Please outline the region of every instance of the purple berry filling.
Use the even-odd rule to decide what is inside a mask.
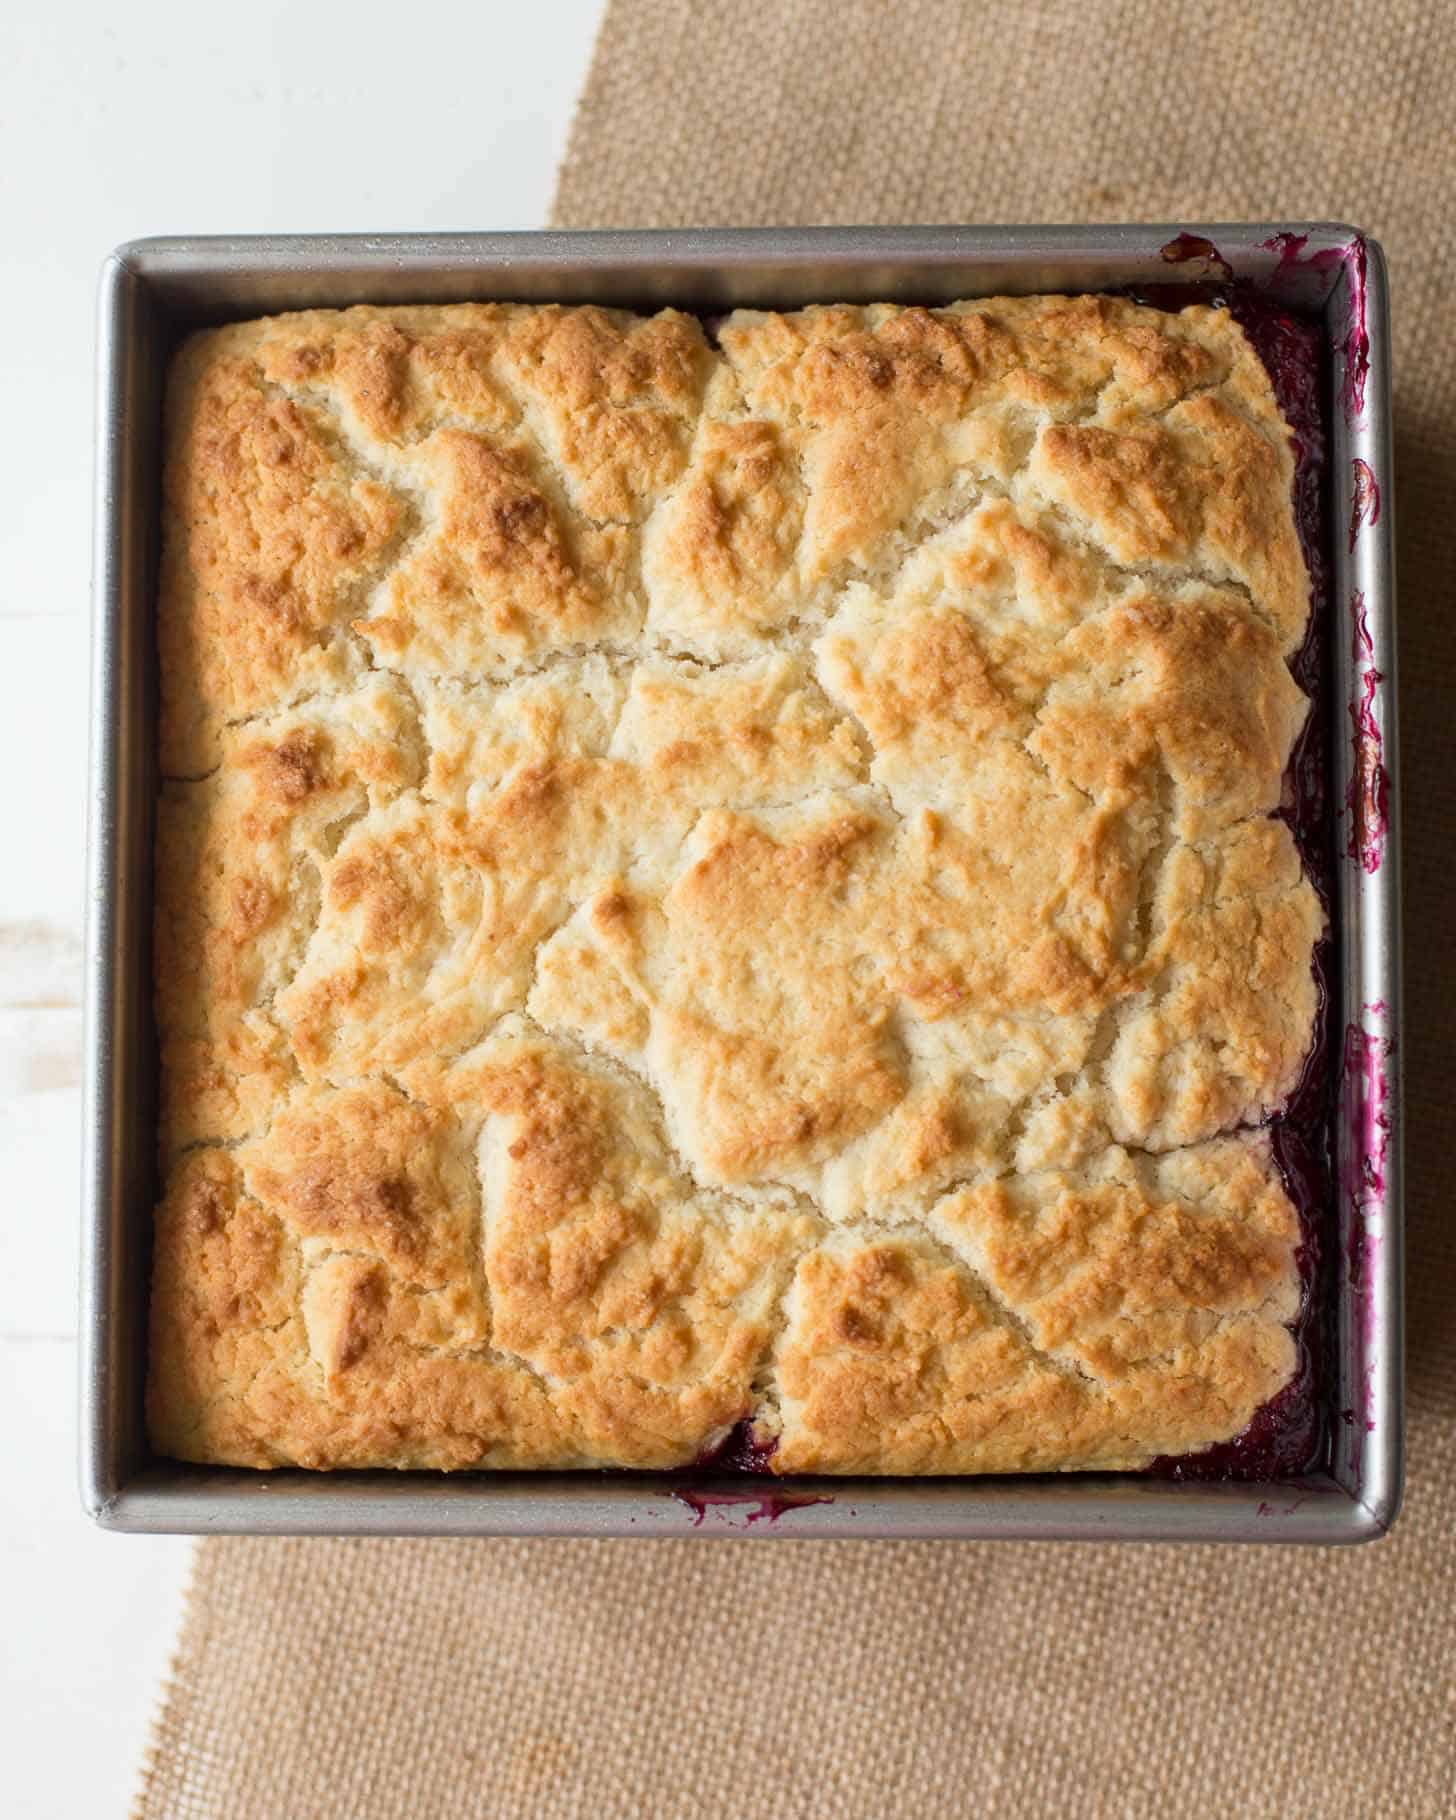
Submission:
[[[1174,308],[1197,299],[1230,307],[1268,371],[1278,403],[1294,434],[1295,472],[1292,506],[1312,589],[1307,635],[1291,660],[1291,670],[1312,705],[1286,771],[1280,814],[1288,824],[1333,928],[1335,859],[1333,803],[1329,795],[1331,728],[1329,655],[1331,610],[1327,486],[1326,398],[1328,381],[1320,326],[1237,284],[1169,297],[1167,286],[1143,300]],[[1335,956],[1331,937],[1318,944],[1313,960],[1319,1000],[1313,1041],[1297,1086],[1269,1128],[1275,1160],[1300,1221],[1301,1306],[1293,1328],[1299,1359],[1294,1377],[1234,1439],[1197,1455],[1161,1458],[1148,1470],[1175,1479],[1277,1479],[1316,1469],[1327,1457],[1330,1439],[1322,1392],[1329,1373],[1331,1337],[1322,1318],[1330,1269],[1321,1244],[1334,1205],[1331,1136],[1335,1069],[1331,1046]]]
[[[693,1471],[710,1470],[716,1472],[761,1475],[772,1473],[771,1458],[777,1447],[777,1437],[761,1438],[756,1436],[751,1417],[745,1417],[736,1424],[718,1444],[705,1450],[693,1464]]]

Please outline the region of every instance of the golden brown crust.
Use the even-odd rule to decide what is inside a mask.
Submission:
[[[1129,1466],[1231,1437],[1292,1372],[1295,1220],[1258,1125],[1291,1091],[1311,1040],[1321,908],[1274,808],[1306,705],[1284,661],[1303,633],[1308,591],[1290,509],[1290,443],[1262,369],[1227,311],[1156,312],[1104,297],[733,314],[711,348],[691,318],[489,304],[316,312],[218,329],[186,345],[171,376],[161,630],[163,718],[156,949],[164,1085],[150,1416],[158,1446],[190,1458],[260,1465],[676,1465],[751,1416],[782,1470],[938,1472]]]
[[[221,768],[204,782],[164,784],[158,815],[156,941],[157,1008],[162,1040],[163,1159],[187,1143],[236,1139],[260,1128],[288,1085],[295,1069],[274,1002],[301,964],[319,908],[322,880],[339,843],[372,804],[383,807],[420,782],[422,757],[415,705],[391,678],[379,676],[347,696],[320,698],[223,734]]]
[[[1258,1139],[1221,1140],[1152,1161],[1109,1150],[1085,1176],[1056,1173],[984,1182],[946,1197],[930,1214],[931,1233],[841,1233],[802,1259],[789,1300],[789,1320],[777,1355],[782,1425],[775,1463],[784,1471],[921,1473],[1134,1467],[1158,1454],[1190,1451],[1227,1437],[1230,1421],[1277,1392],[1294,1368],[1294,1345],[1283,1323],[1294,1315],[1296,1221]]]
[[[384,1083],[297,1092],[263,1135],[229,1151],[198,1149],[181,1159],[158,1217],[151,1421],[159,1445],[183,1456],[257,1465],[295,1458],[306,1464],[681,1464],[744,1415],[794,1256],[811,1242],[817,1223],[803,1214],[765,1209],[743,1218],[676,1172],[643,1089],[563,1059],[553,1044],[505,1035],[448,1067],[421,1063],[410,1078],[417,1100]]]

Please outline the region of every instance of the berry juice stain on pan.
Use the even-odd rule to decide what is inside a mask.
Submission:
[[[1366,1273],[1381,1238],[1371,1225],[1385,1203],[1385,1151],[1390,1144],[1389,1067],[1396,1045],[1388,1038],[1354,1023],[1345,1027],[1345,1053],[1343,1057],[1343,1096],[1349,1132],[1349,1155],[1357,1161],[1344,1188],[1350,1198],[1350,1232],[1345,1249],[1345,1264],[1352,1287],[1363,1292],[1367,1287]],[[1365,1340],[1370,1340],[1369,1305],[1365,1311]]]
[[[1344,246],[1323,249],[1305,256],[1309,235],[1283,231],[1262,244],[1279,255],[1280,265],[1274,276],[1276,284],[1281,273],[1303,264],[1316,271],[1327,271],[1343,265],[1348,271],[1349,305],[1344,343],[1345,369],[1340,400],[1348,420],[1353,423],[1363,418],[1366,380],[1369,372],[1369,340],[1367,316],[1367,253],[1364,240],[1357,236]]]
[[[748,1490],[740,1492],[711,1492],[685,1488],[672,1490],[669,1494],[694,1512],[693,1527],[700,1527],[710,1510],[743,1506],[749,1507],[743,1521],[744,1528],[763,1521],[774,1523],[792,1511],[814,1505],[833,1503],[833,1496],[782,1489]]]
[[[1353,482],[1348,550],[1353,555],[1361,528],[1367,524],[1372,527],[1378,522],[1381,508],[1380,488],[1368,463],[1358,457],[1353,460]]]
[[[1346,1027],[1343,1052],[1342,1100],[1346,1110],[1348,1163],[1340,1187],[1347,1203],[1348,1233],[1344,1255],[1345,1271],[1361,1311],[1360,1337],[1367,1355],[1363,1378],[1364,1406],[1340,1411],[1351,1445],[1349,1467],[1358,1474],[1363,1455],[1358,1436],[1375,1428],[1369,1413],[1369,1390],[1373,1366],[1368,1355],[1375,1337],[1370,1273],[1382,1241],[1379,1221],[1385,1205],[1385,1162],[1390,1137],[1389,1072],[1395,1050],[1394,1040],[1352,1022]],[[1387,1011],[1382,1001],[1364,1006],[1366,1017],[1381,1020]]]
[[[1377,688],[1385,678],[1376,666],[1363,595],[1357,591],[1351,601],[1353,671],[1358,694],[1347,706],[1352,726],[1352,768],[1345,806],[1349,819],[1349,838],[1346,853],[1369,875],[1374,875],[1382,862],[1389,810],[1389,781],[1383,760],[1383,738],[1374,710]]]
[[[1349,1125],[1348,1152],[1355,1164],[1343,1186],[1361,1213],[1381,1204],[1385,1190],[1384,1165],[1390,1135],[1388,1066],[1395,1045],[1387,1038],[1353,1023],[1346,1027],[1343,1057]],[[1383,1004],[1365,1007],[1370,1016],[1383,1014]],[[1363,1278],[1352,1268],[1352,1279],[1359,1283]],[[1351,1243],[1355,1244],[1356,1234],[1352,1230]]]
[[[1204,275],[1225,282],[1232,280],[1234,275],[1231,267],[1218,251],[1213,242],[1206,237],[1183,232],[1160,249],[1162,259],[1168,264],[1183,265],[1201,262],[1204,267]]]

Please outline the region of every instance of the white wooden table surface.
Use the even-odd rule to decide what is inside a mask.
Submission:
[[[595,28],[600,0],[483,0],[425,8],[418,33],[398,0],[257,0],[237,10],[164,0],[118,10],[94,0],[51,0],[0,23],[0,219],[5,235],[0,311],[4,414],[0,429],[0,917],[0,1412],[6,1459],[0,1474],[0,1810],[18,1820],[87,1820],[124,1813],[176,1624],[191,1545],[183,1539],[105,1536],[79,1514],[74,1465],[83,792],[85,772],[94,287],[101,258],[118,241],[149,233],[527,227],[541,224]]]

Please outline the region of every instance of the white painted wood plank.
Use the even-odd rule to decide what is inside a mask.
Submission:
[[[0,1650],[0,1729],[4,1762],[4,1812],[29,1820],[103,1820],[126,1813],[159,1688],[174,1642],[191,1547],[186,1539],[105,1535],[82,1516],[75,1488],[75,1343],[0,1341],[0,1418],[6,1427],[7,1467],[0,1475],[0,1607],[4,1612],[5,1645]]]
[[[0,678],[5,679],[5,709],[0,718],[0,776],[3,780],[4,854],[0,867],[0,932],[15,924],[46,926],[58,941],[79,939],[83,902],[86,751],[89,720],[89,624],[82,611],[64,617],[0,618]],[[84,545],[84,517],[70,528],[69,542]],[[0,526],[11,525],[20,512],[0,514]],[[79,945],[75,946],[75,979],[79,980]]]
[[[80,1089],[72,1085],[55,1089],[17,1093],[0,1099],[0,1336],[76,1334],[76,1286],[79,1192]],[[52,1058],[41,1044],[23,1052],[19,1067],[32,1071],[49,1066],[52,1059],[64,1067],[80,1053],[73,1045],[66,1056]],[[17,1066],[13,1052],[0,1056],[0,1072],[8,1072]],[[0,1017],[0,1042],[7,1036],[5,1019]]]

